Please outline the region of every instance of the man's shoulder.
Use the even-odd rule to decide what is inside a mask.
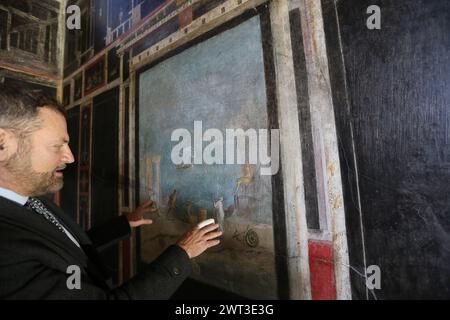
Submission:
[[[28,246],[32,243],[36,244],[44,239],[37,234],[31,225],[28,225],[22,221],[26,219],[19,218],[9,215],[1,214],[5,212],[0,209],[0,248],[4,248],[9,249],[13,247],[16,248],[22,245]],[[15,212],[16,216],[21,213]]]
[[[0,196],[0,238],[7,233],[12,233],[13,236],[16,232],[24,228],[24,225],[26,225],[26,211],[27,209],[12,201],[7,199]]]
[[[19,210],[24,209],[24,207],[18,203],[2,196],[0,196],[0,213],[3,211]]]

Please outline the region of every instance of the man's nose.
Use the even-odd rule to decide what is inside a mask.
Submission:
[[[67,144],[67,147],[64,152],[63,157],[64,164],[65,163],[73,163],[75,160],[71,150],[69,146]]]

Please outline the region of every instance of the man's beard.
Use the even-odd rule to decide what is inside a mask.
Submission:
[[[21,142],[16,153],[9,159],[5,166],[7,170],[11,173],[11,175],[14,180],[14,184],[21,187],[25,191],[27,196],[39,196],[59,191],[63,186],[63,177],[56,177],[56,167],[54,171],[41,173],[34,171],[32,167],[31,156],[31,149],[27,142]]]

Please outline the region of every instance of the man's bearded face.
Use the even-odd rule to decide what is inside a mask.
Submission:
[[[67,125],[64,116],[48,108],[43,107],[39,109],[39,119],[41,123],[40,127],[28,136],[20,138],[16,152],[7,162],[5,167],[9,172],[13,180],[12,182],[23,195],[32,196],[37,196],[59,191],[63,186],[63,171],[67,163],[74,163],[74,158],[69,146],[69,137],[67,131]]]
[[[24,186],[24,189],[28,190],[27,195],[32,196],[38,196],[50,193],[54,193],[62,189],[64,183],[63,180],[63,175],[57,171],[62,170],[66,167],[65,163],[60,165],[47,172],[38,172],[33,169],[31,158],[32,155],[31,148],[29,141],[22,141],[19,145],[17,152],[12,156],[6,165],[16,182]]]

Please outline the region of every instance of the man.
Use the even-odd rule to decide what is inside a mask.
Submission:
[[[108,286],[108,276],[98,256],[98,250],[129,235],[131,228],[152,222],[143,218],[143,213],[151,211],[152,202],[147,202],[130,215],[118,217],[103,227],[93,229],[86,233],[53,203],[41,196],[56,192],[63,187],[63,169],[75,160],[68,144],[69,140],[64,112],[57,104],[38,95],[0,86],[0,298],[5,299],[168,299],[191,272],[190,258],[198,256],[208,248],[219,244],[216,238],[222,234],[217,231],[218,225],[211,225],[201,229],[193,228],[180,238],[176,245],[171,246],[153,262],[145,266],[143,272],[114,290]],[[77,267],[80,271],[80,287],[70,285],[69,278]]]

